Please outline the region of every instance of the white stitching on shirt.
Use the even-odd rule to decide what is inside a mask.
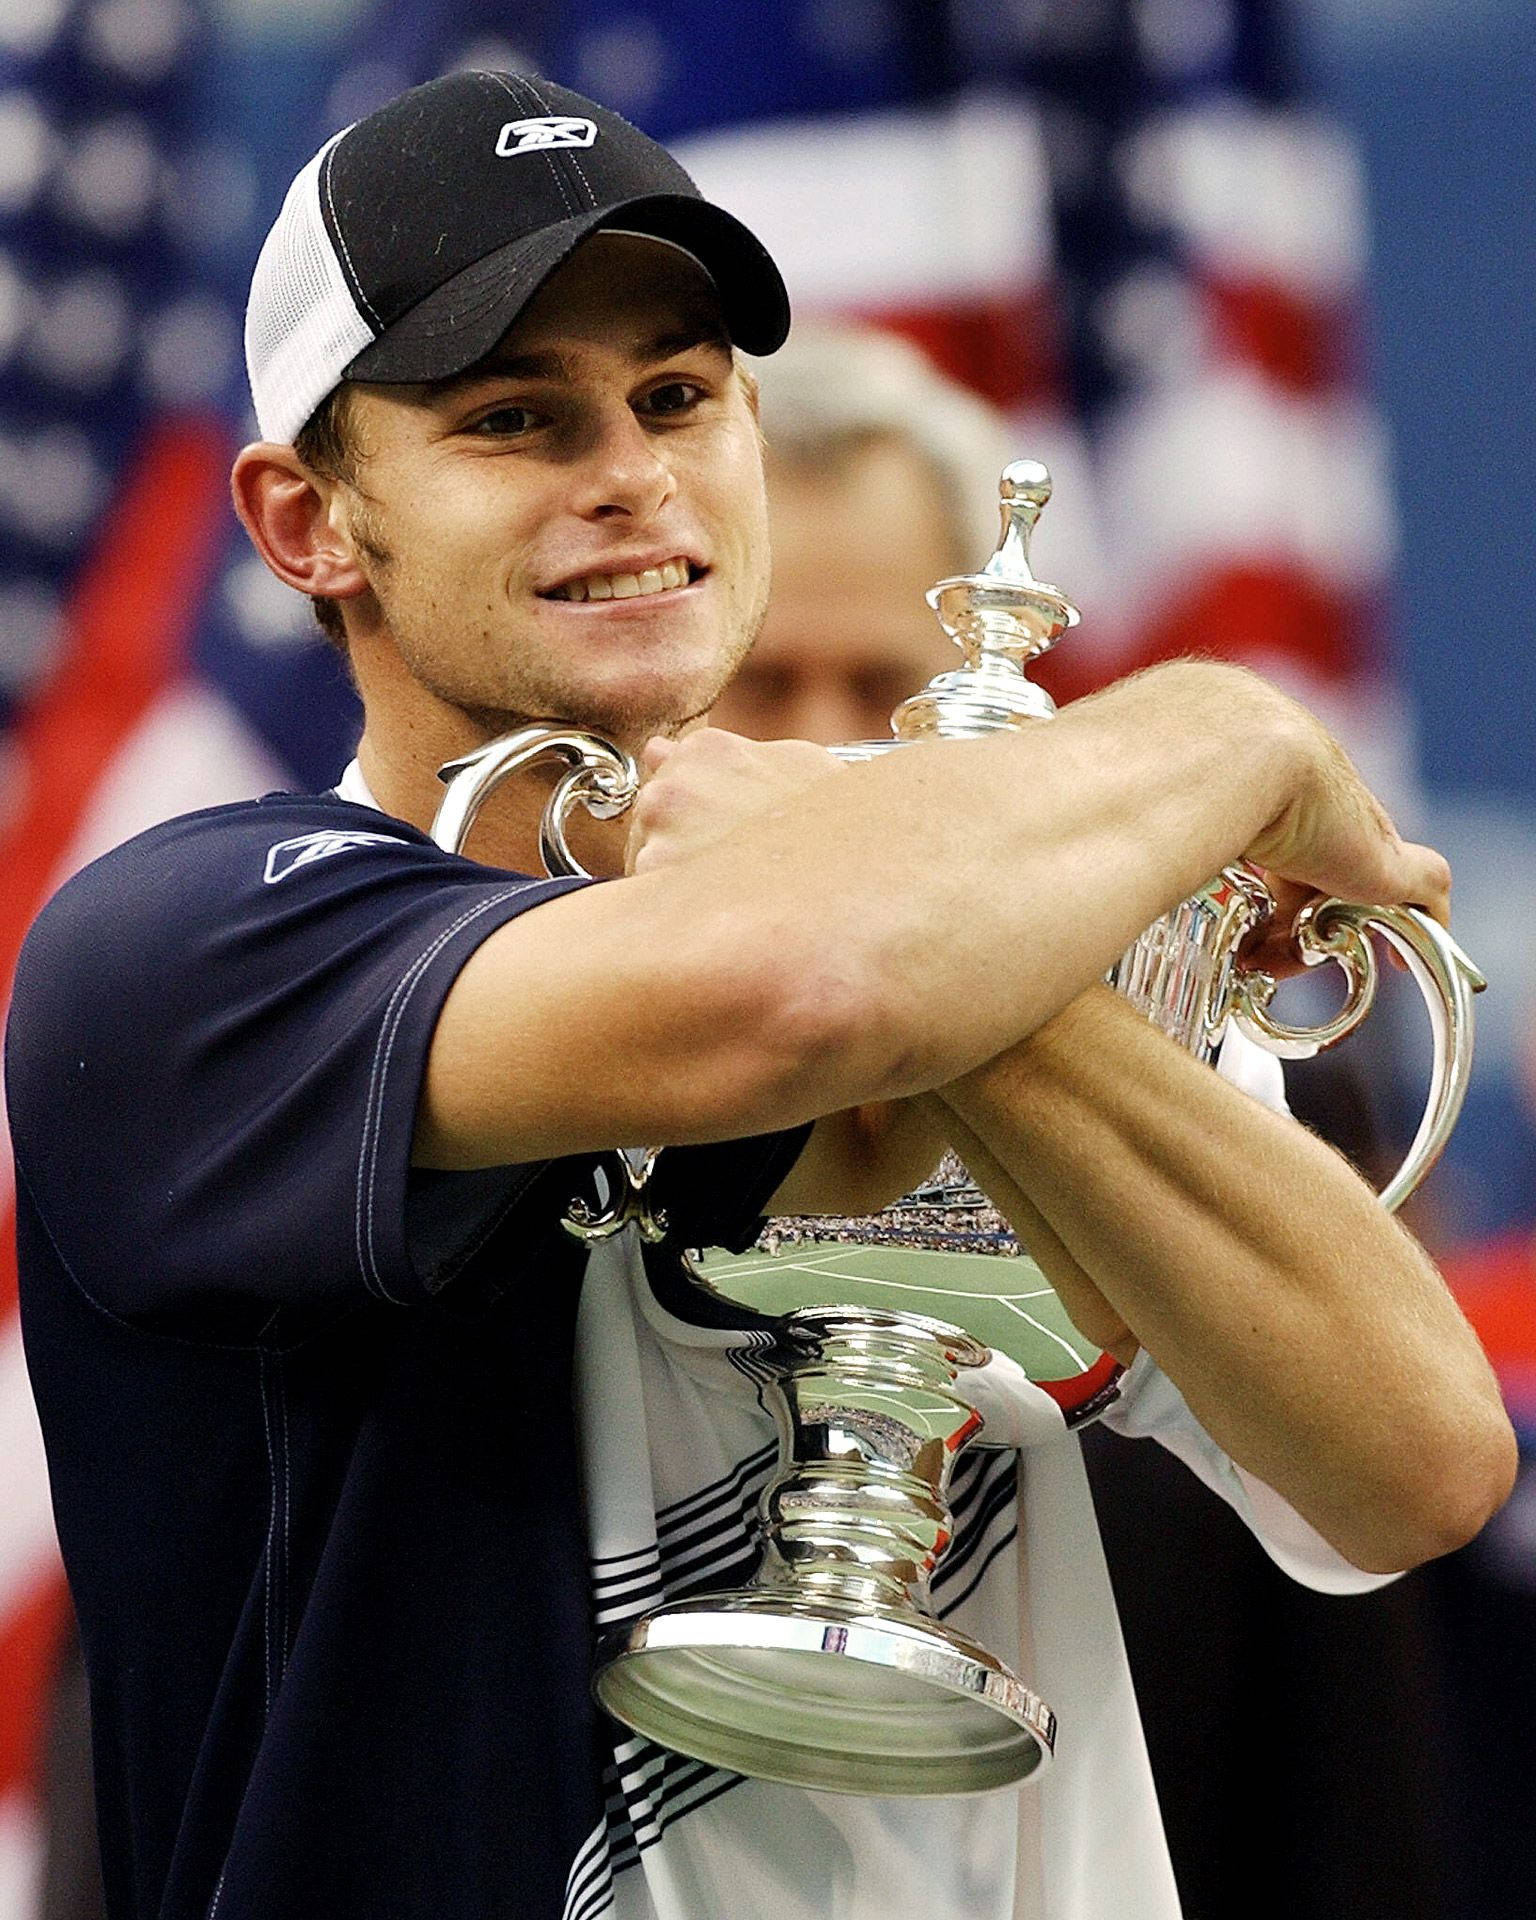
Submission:
[[[398,1030],[414,987],[448,940],[483,911],[521,889],[508,889],[470,909],[437,935],[400,978],[387,1004],[378,1039],[365,1109],[363,1135],[360,1147],[356,1217],[356,1241],[359,1262],[365,1285],[379,1297],[403,1304],[382,1282],[374,1248],[371,1213],[382,1124],[375,1111],[382,1106],[382,1087]]]
[[[281,1354],[273,1354],[272,1361],[278,1395],[282,1473],[282,1569],[281,1606],[279,1620],[281,1665],[284,1673],[291,1640],[291,1550],[291,1496],[292,1474],[285,1383]]]
[[[377,1296],[404,1305],[404,1301],[389,1291],[382,1279],[373,1235],[373,1209],[382,1127],[382,1095],[396,1038],[415,988],[444,946],[473,920],[503,902],[526,891],[526,886],[505,888],[466,911],[435,938],[399,980],[388,1003],[378,1039],[365,1109],[359,1160],[355,1221],[358,1262],[365,1286]]]
[[[278,1479],[267,1390],[266,1357],[263,1353],[258,1360],[258,1374],[261,1394],[264,1435],[269,1466],[270,1505],[268,1527],[264,1552],[263,1647],[264,1719],[271,1716],[273,1660],[272,1651],[272,1628],[275,1538],[278,1507]]]

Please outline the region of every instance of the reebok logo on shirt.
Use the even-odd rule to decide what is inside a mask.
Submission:
[[[266,884],[275,884],[301,868],[341,853],[373,846],[399,847],[403,844],[396,836],[365,831],[325,830],[281,841],[270,848],[267,855],[263,877]]]

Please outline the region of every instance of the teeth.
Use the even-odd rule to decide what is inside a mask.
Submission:
[[[596,575],[572,582],[556,590],[554,596],[573,601],[620,599],[643,596],[681,587],[689,582],[689,568],[685,561],[676,558],[637,574]]]

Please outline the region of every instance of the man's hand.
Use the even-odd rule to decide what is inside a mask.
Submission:
[[[625,869],[631,873],[647,872],[704,850],[752,817],[768,812],[814,782],[843,767],[826,749],[801,740],[759,742],[706,726],[679,738],[659,736],[647,743],[640,756],[644,783],[632,810]]]
[[[1448,926],[1451,878],[1448,864],[1436,850],[1402,840],[1382,805],[1361,780],[1342,748],[1311,715],[1296,707],[1308,748],[1303,774],[1288,802],[1246,849],[1247,858],[1290,887],[1275,889],[1291,920],[1307,894],[1334,895],[1371,904],[1407,904],[1420,907],[1442,924]]]

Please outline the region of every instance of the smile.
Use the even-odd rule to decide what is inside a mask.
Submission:
[[[677,589],[689,584],[696,575],[687,560],[677,558],[637,573],[596,574],[565,583],[553,589],[544,597],[574,601],[594,601],[640,597]]]

